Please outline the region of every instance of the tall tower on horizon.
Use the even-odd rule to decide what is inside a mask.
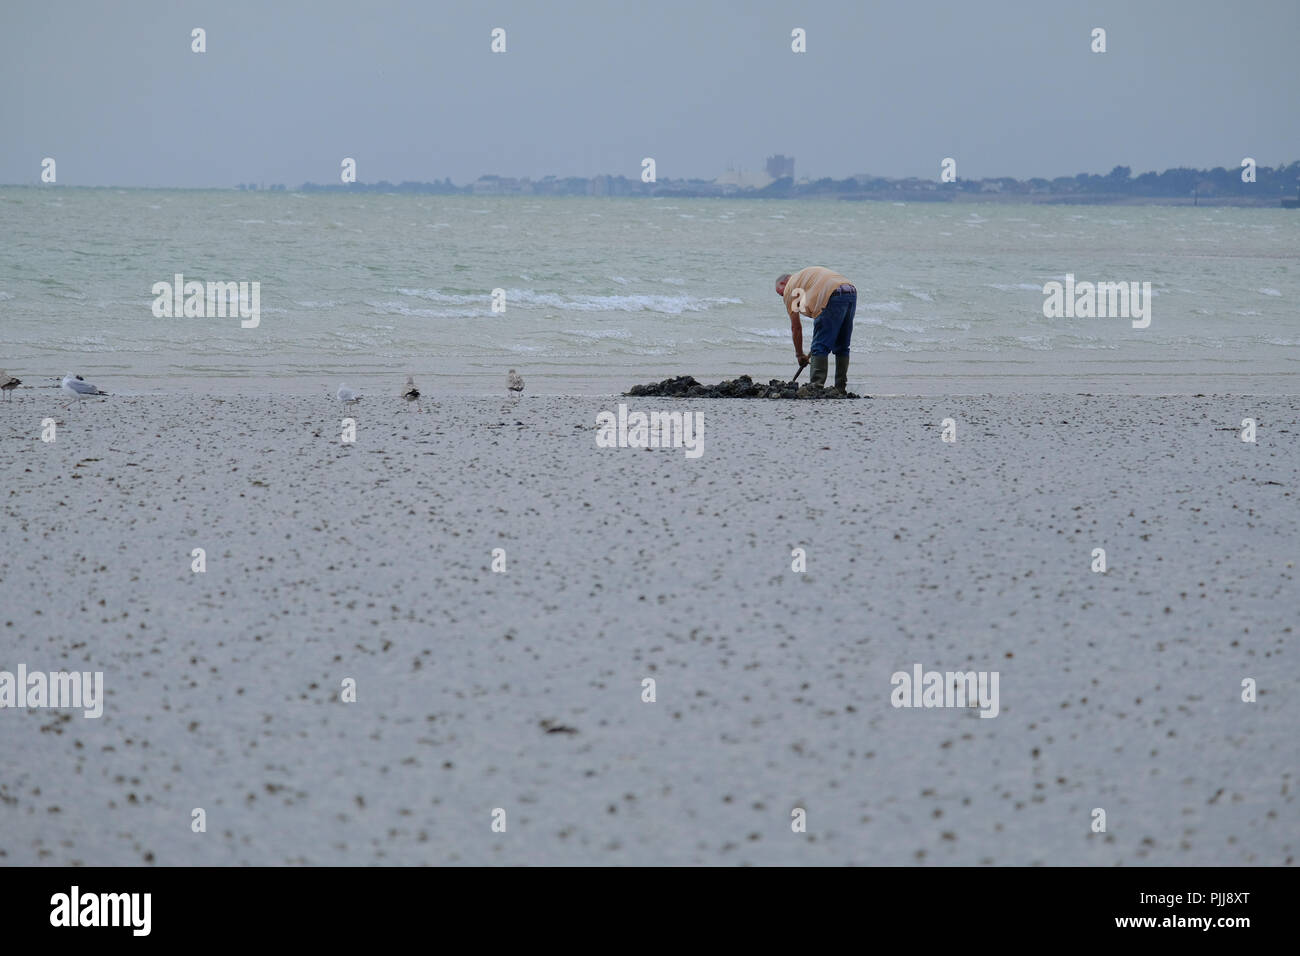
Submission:
[[[788,177],[794,179],[794,157],[788,157],[778,154],[767,158],[765,169],[767,174],[774,180]]]

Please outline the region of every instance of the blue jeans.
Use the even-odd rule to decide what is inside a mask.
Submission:
[[[832,353],[837,356],[848,356],[850,352],[850,342],[856,306],[856,292],[836,292],[830,296],[823,311],[815,320],[810,355],[824,356]]]

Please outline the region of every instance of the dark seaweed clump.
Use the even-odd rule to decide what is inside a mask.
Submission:
[[[822,387],[792,385],[788,382],[774,379],[765,384],[756,383],[746,374],[736,379],[709,386],[703,385],[691,376],[682,376],[650,384],[633,386],[625,395],[642,396],[724,398],[813,399],[857,399],[862,397],[855,393],[842,394],[831,389]]]

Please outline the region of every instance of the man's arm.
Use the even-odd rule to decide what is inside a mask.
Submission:
[[[808,358],[803,351],[802,344],[802,324],[800,315],[796,312],[787,309],[791,323],[791,331],[793,343],[800,368],[808,363]]]

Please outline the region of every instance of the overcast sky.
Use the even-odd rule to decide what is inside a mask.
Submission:
[[[954,156],[960,177],[1103,174],[1119,163],[1139,172],[1181,165],[1236,167],[1246,155],[1267,166],[1300,159],[1300,1],[1266,0],[1237,5],[1209,0],[1127,0],[1091,3],[1048,0],[858,0],[771,2],[704,0],[460,2],[218,0],[6,1],[0,19],[0,183],[37,183],[43,157],[55,157],[60,185],[229,186],[239,183],[338,182],[341,159],[355,157],[359,180],[472,180],[485,173],[511,176],[640,174],[642,157],[655,157],[658,177],[715,177],[729,167],[756,170],[772,152],[794,155],[797,176],[841,178],[856,173],[937,178],[941,159]],[[507,53],[490,53],[492,28],[506,29]],[[1092,28],[1107,30],[1107,53],[1090,52]],[[193,27],[206,29],[207,53],[190,52]],[[791,29],[807,31],[807,53],[791,52]]]

